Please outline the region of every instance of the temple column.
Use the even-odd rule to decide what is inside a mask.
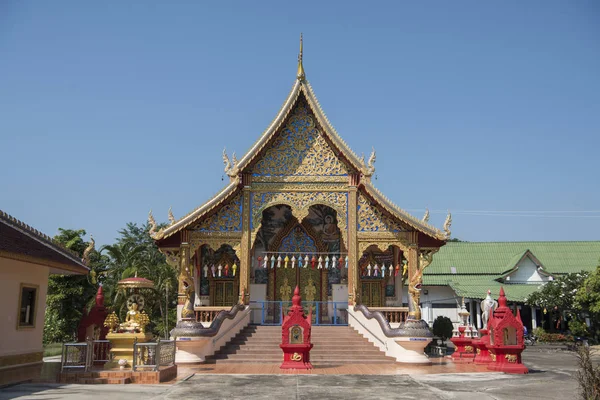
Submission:
[[[418,320],[421,319],[419,301],[420,303],[420,297],[419,292],[414,286],[418,283],[414,278],[418,279],[419,257],[419,252],[417,240],[417,232],[410,232],[410,240],[408,254],[405,255],[408,262],[408,294],[409,318]]]
[[[476,319],[477,324],[476,327],[481,330],[482,326],[481,311],[480,302],[478,301],[475,302],[476,308],[476,312],[477,316]]]
[[[357,229],[357,201],[358,195],[356,186],[350,186],[348,194],[348,219],[347,223],[348,237],[348,300],[349,305],[353,305],[361,299],[355,299],[355,295],[360,292],[358,273],[358,261],[360,257],[358,254]]]
[[[185,275],[190,271],[190,246],[188,242],[181,242],[179,255],[180,255],[179,277],[177,314],[177,319],[178,321],[182,319],[182,313],[187,297],[185,286],[183,285]]]
[[[243,190],[242,213],[242,225],[241,252],[238,256],[240,260],[239,301],[241,301],[243,292],[245,295],[245,301],[247,305],[250,298],[250,272],[252,267],[251,252],[252,243],[251,242],[250,214],[251,200],[251,195],[250,186],[245,186]]]
[[[531,318],[532,330],[537,328],[537,311],[536,307],[530,306],[531,314]]]

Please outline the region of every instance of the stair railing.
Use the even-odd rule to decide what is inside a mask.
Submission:
[[[141,369],[150,369],[157,372],[161,366],[173,365],[175,362],[175,354],[176,348],[174,340],[159,340],[156,342],[135,342],[134,346],[133,363],[132,368],[134,372]]]
[[[92,341],[85,341],[87,342],[69,343],[63,343],[61,358],[61,372],[68,370],[82,370],[86,372],[90,369],[93,361]]]

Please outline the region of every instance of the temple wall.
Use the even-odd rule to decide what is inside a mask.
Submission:
[[[2,322],[0,326],[0,356],[29,353],[42,351],[42,339],[44,323],[46,295],[47,291],[49,271],[48,267],[0,257],[0,304],[2,304]],[[37,299],[34,307],[35,318],[33,327],[17,329],[17,321],[19,317],[20,284],[38,285]]]
[[[49,271],[48,267],[0,257],[0,303],[2,307],[0,330],[0,385],[27,380],[39,377],[43,353],[42,339],[44,326],[45,308]],[[37,286],[37,298],[34,304],[35,319],[33,327],[17,327],[20,311],[21,284]]]

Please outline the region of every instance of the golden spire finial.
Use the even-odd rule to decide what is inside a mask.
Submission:
[[[304,80],[305,76],[305,74],[303,66],[303,36],[301,32],[300,39],[300,49],[298,57],[298,66],[297,79],[302,80]]]

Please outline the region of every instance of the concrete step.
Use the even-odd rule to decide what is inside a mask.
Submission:
[[[311,355],[311,363],[332,365],[360,363],[364,364],[383,363],[395,363],[394,359],[388,357],[371,343],[351,328],[346,326],[336,327],[326,326],[312,327],[311,341],[314,345]],[[281,342],[281,326],[248,326],[212,356],[207,357],[207,363],[281,363],[283,359],[283,354],[279,346]]]
[[[310,354],[337,354],[344,353],[361,355],[362,354],[380,354],[381,352],[378,348],[374,347],[370,348],[361,348],[349,349],[343,346],[332,348],[315,347],[311,350]],[[246,346],[236,347],[227,346],[227,347],[219,350],[217,354],[255,354],[257,355],[275,353],[281,354],[282,350],[278,347],[260,348],[244,347]]]
[[[343,359],[330,359],[322,360],[311,357],[310,361],[315,365],[337,365],[360,364],[394,364],[396,360],[384,358],[365,358],[353,360]],[[283,361],[283,357],[276,358],[262,359],[258,360],[255,358],[246,358],[224,359],[211,359],[207,358],[206,363],[209,364],[227,364],[231,363],[256,364],[279,364]]]

